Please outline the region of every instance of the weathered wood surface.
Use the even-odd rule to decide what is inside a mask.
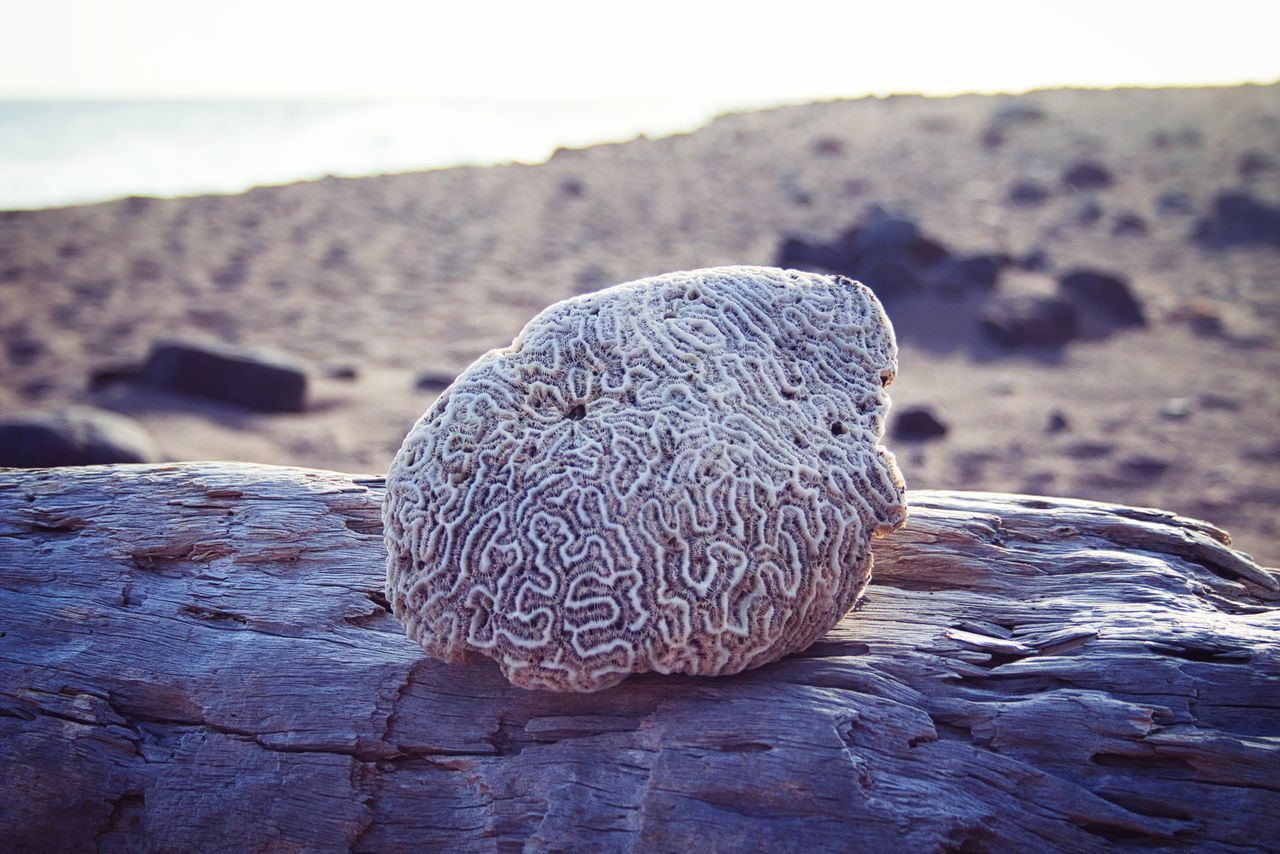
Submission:
[[[382,605],[381,480],[264,465],[184,464],[0,473],[0,848],[20,850],[490,850],[498,848],[601,850],[927,850],[1275,847],[1280,839],[1280,600],[1275,576],[1229,548],[1210,525],[1155,511],[1074,501],[972,493],[913,492],[908,528],[877,545],[876,575],[864,604],[808,652],[747,674],[714,680],[644,676],[592,696],[532,693],[507,685],[490,662],[452,668],[423,658]]]

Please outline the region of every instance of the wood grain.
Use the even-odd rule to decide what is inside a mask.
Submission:
[[[717,679],[644,676],[592,696],[528,692],[507,684],[490,661],[451,667],[425,659],[385,609],[380,478],[283,467],[208,463],[0,472],[0,848],[15,850],[545,850],[953,850],[1275,846],[1280,830],[1280,584],[1207,524],[1159,511],[1060,499],[980,493],[913,492],[908,527],[877,545],[873,584],[861,606],[807,652],[739,676]]]

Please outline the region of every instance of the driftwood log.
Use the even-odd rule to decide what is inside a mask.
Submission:
[[[809,651],[746,674],[716,680],[644,675],[600,694],[533,693],[508,685],[491,662],[449,667],[426,659],[384,608],[379,477],[231,463],[0,472],[0,847],[11,850],[249,851],[574,849],[601,850],[1093,850],[1117,846],[1231,849],[1280,845],[1280,585],[1207,524],[1156,511],[1078,501],[978,493],[914,492],[908,526],[876,547],[875,578],[862,606]]]

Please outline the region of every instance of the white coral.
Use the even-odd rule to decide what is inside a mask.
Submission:
[[[880,444],[897,355],[892,330],[871,290],[848,279],[758,267],[724,267],[649,278],[558,303],[535,317],[509,347],[484,354],[447,389],[412,429],[389,470],[384,516],[389,551],[387,596],[408,633],[434,657],[455,662],[475,651],[494,658],[512,683],[526,687],[592,692],[638,672],[727,674],[758,666],[810,645],[846,614],[865,586],[871,570],[870,538],[899,528],[906,516],[902,479],[890,454]]]

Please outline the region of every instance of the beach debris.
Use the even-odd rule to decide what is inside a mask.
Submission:
[[[1250,150],[1241,154],[1237,159],[1236,164],[1237,172],[1242,178],[1251,179],[1265,172],[1276,170],[1276,162],[1274,158],[1260,151]]]
[[[415,378],[414,384],[416,389],[424,391],[439,392],[447,388],[455,380],[455,375],[438,371],[425,371],[419,373]]]
[[[1185,191],[1166,191],[1159,196],[1156,201],[1156,209],[1158,214],[1162,216],[1184,216],[1192,213],[1193,209],[1191,198]]]
[[[1076,223],[1082,225],[1092,225],[1098,222],[1102,217],[1104,212],[1102,206],[1092,194],[1088,194],[1081,197],[1074,207],[1073,217]]]
[[[153,441],[140,422],[118,413],[86,406],[72,406],[56,410],[27,412],[0,418],[0,467],[32,468],[154,462],[159,458]]]
[[[1192,412],[1192,408],[1191,399],[1184,397],[1176,397],[1168,399],[1160,409],[1160,413],[1164,418],[1176,419],[1187,418]]]
[[[1192,235],[1193,239],[1206,248],[1225,248],[1233,246],[1255,244],[1280,246],[1280,205],[1270,205],[1243,193],[1230,192],[1221,194],[1215,199],[1212,216],[1199,220]]]
[[[1020,180],[1011,185],[1008,190],[1006,196],[1009,202],[1021,206],[1037,206],[1046,202],[1051,197],[1051,192],[1045,185],[1033,180]]]
[[[1058,280],[1059,295],[1074,305],[1086,317],[1107,328],[1145,326],[1146,320],[1142,306],[1134,295],[1127,279],[1122,274],[1086,268],[1078,268],[1066,272]]]
[[[873,205],[860,221],[830,243],[811,242],[795,237],[784,239],[776,258],[779,266],[846,275],[868,285],[884,303],[890,304],[903,297],[925,294],[935,290],[950,294],[994,287],[1003,268],[1012,262],[1008,257],[993,253],[954,255],[942,242],[925,235],[914,221]]]
[[[988,302],[979,313],[979,325],[997,342],[1008,347],[1060,347],[1077,336],[1078,328],[1077,310],[1071,303],[1059,298],[1024,295],[1013,295],[998,298]]]
[[[1079,161],[1063,172],[1062,181],[1067,188],[1075,191],[1105,189],[1113,184],[1114,180],[1112,173],[1104,166],[1094,161]]]
[[[305,406],[309,370],[294,359],[277,353],[236,347],[224,343],[184,341],[164,341],[154,344],[142,371],[142,381],[145,386],[221,401],[264,412],[301,412]]]
[[[901,410],[894,419],[893,436],[898,439],[909,441],[927,441],[944,437],[948,431],[948,426],[937,417],[928,406],[916,406]]]
[[[811,645],[843,616],[862,593],[871,571],[870,540],[896,530],[906,519],[903,483],[892,456],[880,445],[897,358],[893,331],[871,289],[842,277],[758,267],[721,267],[639,280],[554,304],[529,322],[509,347],[488,352],[459,376],[414,426],[389,469],[383,513],[388,554],[387,599],[409,635],[437,659],[460,663],[477,653],[493,658],[516,686],[564,691],[596,691],[642,671],[718,676],[756,667]]]
[[[1112,235],[1122,237],[1145,236],[1148,232],[1146,220],[1141,216],[1133,212],[1121,212],[1115,217],[1112,227]]]

